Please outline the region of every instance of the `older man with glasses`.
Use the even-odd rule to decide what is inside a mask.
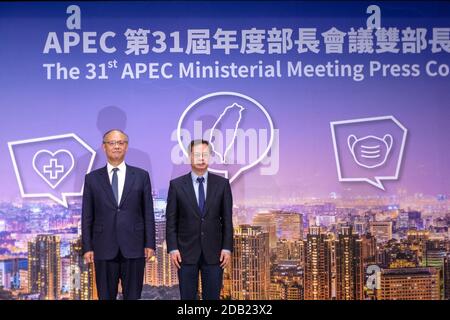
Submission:
[[[94,263],[98,295],[100,300],[115,300],[117,295],[119,280],[121,281],[124,300],[140,299],[142,290],[145,264],[145,259],[149,260],[154,255],[155,245],[155,229],[150,177],[147,171],[126,164],[124,160],[128,147],[128,135],[120,130],[114,129],[105,133],[103,137],[103,149],[107,158],[106,166],[90,173],[85,178],[82,208],[82,242],[84,259],[86,263]]]

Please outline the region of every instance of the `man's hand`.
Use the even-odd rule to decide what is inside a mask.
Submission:
[[[147,262],[151,261],[150,260],[154,255],[154,250],[151,248],[145,248],[145,257]]]
[[[94,261],[94,253],[93,251],[89,251],[84,254],[84,263],[86,264],[95,262]]]
[[[181,255],[179,251],[180,250],[177,250],[170,253],[170,258],[173,264],[179,269],[180,269],[181,265],[180,266],[182,259],[181,260]]]
[[[224,268],[229,265],[229,264],[231,260],[231,256],[230,252],[226,250],[222,250],[221,252],[220,261],[221,262],[220,266],[223,268]]]

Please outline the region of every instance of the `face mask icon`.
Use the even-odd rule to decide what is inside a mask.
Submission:
[[[350,151],[356,163],[360,166],[371,169],[381,166],[385,163],[390,152],[393,144],[393,139],[391,135],[387,134],[382,138],[370,135],[359,139],[354,135],[350,135],[347,140]]]

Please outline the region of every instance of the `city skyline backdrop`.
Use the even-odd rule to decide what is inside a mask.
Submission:
[[[450,299],[450,176],[449,75],[444,73],[450,66],[450,4],[442,2],[388,2],[380,4],[382,26],[392,32],[381,40],[365,35],[368,2],[242,2],[220,2],[206,5],[202,2],[81,2],[81,30],[68,30],[66,9],[72,2],[28,3],[0,2],[0,42],[6,50],[0,50],[0,107],[3,112],[0,118],[0,246],[0,299],[95,299],[93,268],[83,264],[78,239],[82,197],[69,195],[67,208],[46,197],[22,198],[8,143],[37,138],[74,133],[96,152],[92,170],[107,164],[101,146],[103,133],[113,128],[123,129],[131,137],[126,162],[150,172],[157,219],[157,256],[146,268],[144,298],[177,299],[177,280],[165,250],[164,231],[165,198],[170,179],[189,172],[190,166],[172,163],[178,122],[186,109],[196,100],[216,92],[237,92],[253,99],[264,107],[278,133],[277,142],[272,148],[275,172],[265,176],[261,172],[268,164],[260,164],[246,171],[231,184],[234,200],[235,249],[232,268],[225,273],[222,297],[236,299]],[[383,181],[384,191],[365,182],[339,182],[330,122],[392,115],[408,130],[398,180]],[[194,78],[148,79],[148,73],[138,79],[122,79],[120,70],[127,63],[159,63],[213,65],[217,60],[219,64],[266,65],[297,63],[313,66],[362,64],[365,68],[364,79],[356,82],[352,77],[316,76],[233,78]],[[188,30],[208,30],[211,49],[217,41],[214,36],[218,29],[237,31],[237,46],[242,45],[241,32],[253,28],[264,30],[264,49],[268,48],[269,30],[292,29],[292,48],[285,53],[277,54],[214,50],[209,54],[186,53]],[[56,192],[81,184],[90,155],[82,152],[74,155],[75,166],[71,176],[58,187],[50,188],[33,167],[37,151],[47,149],[52,153],[65,146],[56,142],[34,148],[15,149],[19,170],[26,187]],[[84,53],[81,44],[68,53],[43,52],[49,32],[56,32],[61,42],[65,31],[74,33],[97,32],[98,36],[110,30],[117,35],[106,42],[117,47],[116,53]],[[108,79],[48,80],[43,64],[59,62],[66,67],[78,67],[83,70],[89,62],[98,65],[116,60],[120,68],[107,68]],[[148,42],[150,49],[158,47],[155,31],[163,31],[167,41],[167,51],[126,55],[128,30],[149,29]],[[192,128],[194,119],[203,121],[205,130],[217,120],[218,111],[205,101],[192,114],[186,127]],[[355,39],[358,49],[395,43],[400,53],[349,52],[351,28],[361,33]],[[244,129],[267,129],[267,121],[246,105],[240,125]],[[327,53],[324,34],[334,28],[345,33],[342,53]],[[418,76],[395,76],[394,68],[418,64],[421,72]],[[425,73],[425,67],[431,60],[442,66],[443,75],[432,77]],[[373,60],[387,67],[385,76],[380,72],[371,77],[367,68]],[[179,32],[181,52],[170,52],[174,42],[173,32]],[[419,33],[426,29],[425,41],[404,35],[410,30]],[[253,34],[248,50],[258,48],[258,36]],[[345,143],[343,148],[348,162],[351,154]],[[394,136],[392,148],[399,148],[399,139]],[[421,52],[403,52],[409,45]],[[205,42],[198,41],[196,49],[205,49]],[[374,169],[358,168],[369,176]],[[314,53],[315,39],[319,42],[319,52]],[[407,289],[401,292],[391,291],[395,286]],[[389,133],[376,132],[380,138]],[[439,51],[433,49],[439,39]],[[368,282],[373,280],[376,291]]]

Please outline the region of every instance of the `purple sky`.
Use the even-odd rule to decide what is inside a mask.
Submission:
[[[154,187],[163,190],[167,188],[169,179],[185,171],[171,165],[170,153],[176,142],[169,140],[183,110],[197,98],[214,91],[235,91],[251,96],[266,107],[280,133],[280,167],[277,176],[260,176],[258,168],[254,168],[235,182],[236,189],[257,189],[263,195],[274,190],[283,194],[294,189],[305,195],[325,196],[331,192],[341,192],[350,186],[354,194],[393,194],[400,188],[432,195],[440,193],[448,194],[450,187],[450,150],[448,140],[450,129],[447,123],[450,118],[448,104],[450,100],[449,77],[433,78],[422,75],[416,78],[373,77],[360,82],[345,78],[217,79],[121,80],[113,72],[109,80],[46,81],[42,63],[57,61],[79,66],[89,62],[101,63],[114,58],[121,62],[154,61],[178,63],[198,60],[206,63],[216,60],[246,64],[254,64],[261,60],[272,63],[275,57],[236,54],[226,57],[220,54],[210,57],[169,54],[142,56],[136,59],[119,52],[113,55],[93,54],[43,55],[42,51],[47,32],[64,30],[65,4],[27,5],[27,13],[20,13],[20,3],[0,3],[0,42],[5,49],[0,52],[1,73],[0,78],[2,116],[0,120],[0,175],[5,182],[0,187],[0,199],[16,198],[19,192],[6,142],[74,132],[95,149],[99,149],[103,132],[111,127],[119,127],[127,131],[131,138],[128,162],[143,167],[151,172]],[[113,30],[121,35],[128,27],[144,27],[169,33],[175,30],[184,31],[189,28],[233,27],[238,30],[255,26],[263,28],[313,26],[322,32],[334,26],[347,30],[364,24],[365,4],[352,3],[347,11],[339,9],[334,16],[323,19],[320,15],[322,9],[312,5],[304,12],[288,9],[295,4],[280,4],[276,12],[272,12],[267,4],[249,3],[253,9],[246,19],[231,15],[235,10],[231,4],[207,7],[214,18],[209,18],[195,10],[195,3],[189,8],[186,21],[180,22],[176,12],[163,10],[178,10],[176,4],[152,4],[167,14],[155,19],[150,8],[147,15],[131,4],[121,19],[115,19],[121,6],[107,8],[101,19],[96,12],[101,5],[82,3],[84,31],[100,31]],[[329,123],[335,121],[393,114],[409,131],[399,181],[385,183],[386,193],[364,183],[338,183]],[[289,60],[315,64],[333,61],[337,58],[343,63],[366,63],[372,59],[387,63],[417,63],[423,65],[431,59],[450,64],[449,53],[432,54],[427,53],[414,55],[377,55],[373,56],[309,54],[303,56],[293,53],[276,57],[283,63]],[[418,27],[448,26],[448,4],[442,3],[443,11],[421,4],[422,15],[417,12],[413,14],[395,10],[396,4],[386,3],[386,23],[401,28],[405,26]],[[124,46],[125,40],[119,37],[118,46]],[[105,158],[99,158],[96,163],[99,167]]]

